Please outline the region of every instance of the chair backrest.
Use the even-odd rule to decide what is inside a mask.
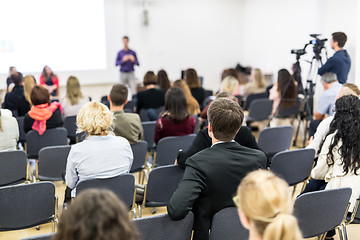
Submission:
[[[66,170],[67,159],[71,148],[68,144],[63,146],[55,146],[45,147],[41,149],[39,153],[38,164],[38,171],[39,179],[41,180],[58,181],[62,180],[62,175]]]
[[[194,134],[197,134],[199,131],[199,126],[200,122],[199,121],[199,117],[196,115],[192,116],[195,118],[196,122],[194,130]]]
[[[22,142],[26,142],[26,134],[24,130],[24,118],[23,116],[21,117],[16,117],[17,123],[18,121],[19,131],[19,141]]]
[[[280,152],[275,155],[272,159],[270,170],[286,180],[289,185],[292,186],[296,185],[298,183],[305,181],[310,175],[314,161],[315,151],[314,149],[299,149],[297,150],[293,150]]]
[[[156,121],[149,121],[145,122],[142,122],[142,125],[144,133],[144,139],[148,144],[148,150],[153,149],[154,145],[154,137],[155,131]]]
[[[149,118],[148,113],[148,109],[141,109],[139,113],[139,115],[142,123],[143,122],[152,121]],[[161,107],[153,109],[158,115],[164,110],[164,106],[161,106]]]
[[[177,165],[172,165],[170,166],[162,166],[154,169],[150,172],[148,180],[145,206],[154,207],[162,206],[166,206],[168,202],[177,188],[179,184],[183,177],[184,170]]]
[[[140,238],[144,240],[169,240],[167,239],[176,240],[191,240],[191,234],[193,225],[194,217],[192,212],[189,212],[185,218],[179,221],[172,221],[168,215],[169,214],[165,214],[148,217],[133,220],[141,236]]]
[[[49,234],[44,234],[30,237],[21,239],[22,240],[50,240],[54,237],[56,233],[47,233]]]
[[[300,111],[301,101],[301,99],[297,98],[295,99],[283,99],[282,102],[293,102],[295,103],[292,107],[286,108],[280,106],[277,115],[276,113],[276,118],[287,118],[296,117]]]
[[[50,182],[37,182],[39,183],[24,184],[4,187],[0,188],[0,217],[0,231],[4,231],[29,228],[53,220],[55,215],[55,185]]]
[[[134,112],[134,108],[136,105],[137,101],[135,100],[130,100],[125,104],[124,109],[124,110],[126,109],[130,110],[131,113]]]
[[[20,150],[16,150],[12,151],[6,151],[0,152],[0,186],[2,186],[14,184],[25,181],[26,180],[27,170],[27,156],[25,152]]]
[[[259,147],[267,154],[273,153],[277,153],[283,151],[284,151],[290,148],[291,142],[293,136],[293,132],[294,130],[292,126],[281,126],[279,127],[271,127],[273,128],[268,127],[262,130],[259,135],[258,142]]]
[[[107,189],[112,191],[122,200],[124,204],[130,208],[132,207],[133,203],[135,184],[135,177],[131,174],[123,174],[118,176],[110,178],[102,179],[96,179],[86,180],[79,183],[76,188],[76,193],[78,194],[87,189]]]
[[[332,230],[342,222],[349,203],[350,196],[352,191],[351,188],[337,188],[339,189],[324,190],[306,193],[299,196],[294,203],[294,216],[297,218],[299,226],[304,238],[308,238],[317,236]]]
[[[64,119],[64,128],[66,128],[67,132],[67,134],[68,138],[74,141],[76,140],[76,133],[77,129],[76,120],[76,116],[69,116]]]
[[[210,236],[210,240],[221,240],[225,239],[242,240],[248,240],[249,236],[248,230],[243,227],[238,216],[238,212],[236,207],[230,207],[222,209],[213,216],[211,229]]]
[[[187,150],[191,145],[196,135],[194,134],[190,134],[190,135],[171,137],[167,137],[160,139],[157,145],[156,152],[156,157],[155,166],[161,166],[170,165],[174,164],[176,158],[179,150],[182,149],[183,151],[187,151]]]
[[[264,93],[253,94],[249,94],[246,99],[245,108],[245,110],[249,110],[250,107],[253,100],[257,99],[261,99],[268,98],[268,96],[267,92],[262,92]]]
[[[42,134],[44,135],[39,135],[37,131],[33,130],[29,131],[26,135],[27,149],[27,153],[29,158],[37,158],[39,153],[40,149],[44,147],[51,146],[66,145],[67,143],[67,131],[65,128],[57,127],[59,128],[48,129]]]
[[[256,99],[252,101],[249,110],[249,114],[247,118],[247,121],[261,121],[269,119],[270,116],[272,112],[273,101],[266,98],[261,98],[263,99]]]
[[[131,173],[136,172],[143,169],[145,163],[148,145],[149,144],[145,141],[141,141],[139,142],[131,145],[132,150],[134,158],[133,157],[133,162],[130,171]]]

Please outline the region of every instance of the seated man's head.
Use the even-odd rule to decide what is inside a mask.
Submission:
[[[213,140],[214,144],[214,139],[219,141],[223,141],[228,142],[232,141],[239,130],[242,124],[244,117],[244,113],[239,104],[234,101],[227,98],[219,98],[212,102],[209,108],[207,113],[209,122],[209,135]]]
[[[321,80],[323,84],[324,89],[327,90],[333,83],[338,81],[337,77],[335,73],[327,72],[322,75]]]
[[[114,84],[112,88],[109,95],[108,94],[108,99],[110,103],[110,107],[116,107],[123,106],[127,103],[128,93],[128,88],[123,84]]]
[[[11,82],[13,82],[15,86],[18,86],[23,85],[23,77],[22,73],[19,72],[15,72],[10,75]]]

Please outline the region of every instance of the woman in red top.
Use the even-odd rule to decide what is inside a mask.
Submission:
[[[59,86],[59,81],[57,75],[53,73],[53,72],[49,66],[45,66],[40,77],[40,84],[45,86],[48,90],[50,95],[53,96],[58,96],[59,94],[58,90]]]
[[[172,87],[166,92],[165,99],[165,109],[163,113],[161,118],[157,120],[155,130],[155,134],[154,138],[156,145],[161,138],[172,136],[181,136],[190,134],[194,133],[194,129],[196,124],[196,121],[194,117],[190,116],[187,110],[186,98],[183,92],[180,88],[176,87]]]

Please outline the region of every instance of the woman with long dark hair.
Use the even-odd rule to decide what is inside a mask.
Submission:
[[[59,88],[59,80],[56,74],[54,74],[52,70],[49,66],[45,66],[40,77],[40,84],[45,86],[49,92],[50,95],[53,96],[58,96],[59,94],[58,90]]]
[[[186,98],[183,92],[180,88],[176,87],[171,87],[167,92],[165,96],[165,109],[163,113],[161,118],[157,120],[156,124],[155,133],[154,139],[156,144],[161,138],[171,136],[181,136],[191,134],[194,132],[196,121],[194,117],[190,116],[187,110]]]
[[[166,92],[171,86],[170,81],[167,74],[165,70],[159,70],[157,74],[157,79],[159,87],[164,90],[165,94]]]

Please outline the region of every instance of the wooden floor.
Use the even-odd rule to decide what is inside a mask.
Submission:
[[[0,240],[14,240],[21,239],[26,237],[44,234],[52,232],[52,224],[45,224],[41,226],[39,231],[34,228],[23,230],[14,231],[6,232],[0,232]],[[65,185],[63,182],[54,182],[56,187],[56,194],[59,198],[59,214],[62,210],[62,204],[64,199]],[[347,227],[349,240],[356,240],[360,239],[360,225],[354,224]],[[145,208],[143,211],[143,217],[150,216],[152,215],[151,208]],[[166,206],[161,208],[157,208],[157,214],[161,214],[166,213]],[[297,140],[297,146],[302,146],[302,135]],[[258,132],[254,132],[255,137],[258,138]],[[301,187],[298,187],[296,192],[299,193]],[[291,149],[297,149],[300,147],[291,147]],[[337,234],[334,239],[340,239]],[[313,240],[318,239],[316,238],[312,238]],[[137,175],[135,179],[138,179]],[[289,191],[293,191],[290,188]],[[297,195],[299,194],[294,194]]]

